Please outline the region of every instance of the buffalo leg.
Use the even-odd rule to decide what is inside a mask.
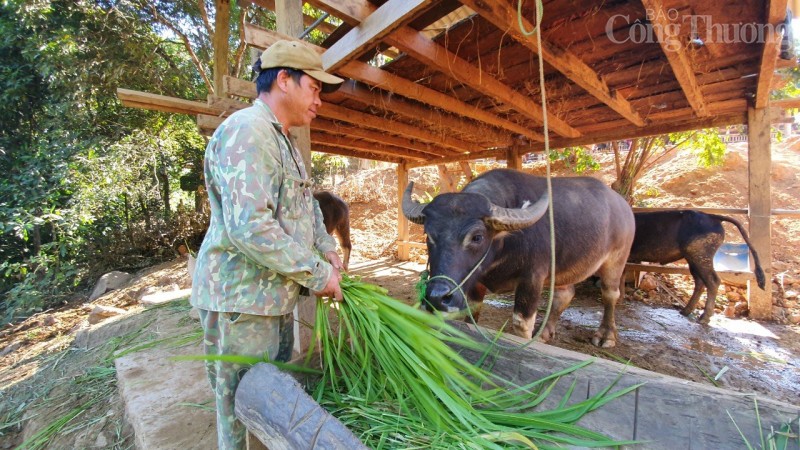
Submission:
[[[601,276],[601,292],[604,311],[600,326],[592,338],[592,343],[596,346],[604,348],[610,348],[615,346],[618,338],[617,328],[615,322],[615,310],[616,304],[621,294],[620,286],[621,286],[622,271],[613,271],[616,272],[608,276]]]
[[[690,270],[692,277],[694,281],[694,289],[692,294],[687,304],[680,312],[683,316],[689,316],[693,312],[697,305],[699,300],[702,293],[706,287],[697,269],[694,265],[690,264]]]
[[[518,284],[515,293],[514,311],[512,317],[512,330],[514,334],[523,338],[528,339],[532,339],[536,318],[536,314],[541,295],[542,285],[542,280],[537,280],[532,283],[522,283]]]
[[[702,324],[708,324],[714,313],[717,292],[721,281],[719,277],[712,267],[705,267],[706,270],[697,270],[699,277],[706,288],[707,299],[706,300],[704,311],[698,320]]]
[[[336,231],[339,238],[340,244],[343,250],[344,258],[343,264],[345,271],[348,270],[351,250],[352,248],[350,236],[349,222],[345,221],[345,223],[337,227]]]
[[[568,285],[566,286],[556,287],[553,297],[553,302],[550,314],[542,332],[541,337],[544,342],[548,342],[555,338],[558,321],[563,311],[567,308],[574,297],[575,293],[575,289],[574,285]]]

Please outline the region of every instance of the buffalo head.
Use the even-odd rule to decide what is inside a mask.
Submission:
[[[422,204],[411,199],[413,182],[406,187],[402,202],[402,209],[406,218],[415,223],[424,225],[427,241],[431,279],[426,289],[427,308],[451,312],[465,309],[469,300],[480,300],[483,296],[475,292],[483,289],[477,282],[495,257],[493,243],[503,233],[524,229],[536,223],[546,211],[548,206],[547,196],[543,196],[533,205],[526,201],[522,208],[508,208],[495,205],[483,194],[463,191],[459,193],[449,193],[438,195],[428,204]],[[461,291],[455,287],[462,283]]]

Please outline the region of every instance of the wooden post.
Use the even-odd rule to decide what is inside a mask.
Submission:
[[[275,2],[276,12],[277,31],[286,35],[298,37],[303,33],[304,29],[302,8],[303,0],[278,0]],[[299,148],[309,175],[311,171],[311,158],[310,127],[297,127],[290,130]]]
[[[409,230],[410,226],[408,221],[403,214],[402,209],[402,204],[403,194],[408,182],[408,170],[405,162],[402,162],[397,165],[398,195],[398,230],[397,259],[404,261],[410,259],[410,248],[407,244],[409,237]]]
[[[752,281],[748,282],[748,293],[750,317],[754,319],[769,319],[772,315],[772,288],[771,283],[772,273],[771,234],[771,186],[770,182],[771,156],[771,149],[769,108],[758,109],[748,108],[749,212],[749,229],[750,239],[759,256],[761,264],[766,276],[766,282],[765,291],[758,288]]]
[[[301,324],[308,324],[313,327],[316,315],[315,310],[316,302],[313,296],[302,296],[295,310],[295,334],[294,352],[298,355],[304,354],[313,340],[313,329]],[[299,36],[303,31],[302,0],[275,0],[277,31],[290,36]],[[310,127],[297,127],[290,130],[302,156],[307,172],[311,173]]]
[[[472,169],[471,171],[470,163],[467,161],[460,161],[460,165],[465,175],[467,183],[471,182],[473,178]]]
[[[518,150],[515,146],[510,147],[512,148],[507,149],[506,153],[507,167],[508,169],[521,170],[522,165],[521,156]]]
[[[445,164],[437,165],[439,176],[439,184],[441,193],[447,193],[455,191],[455,183],[453,178],[449,172],[448,174],[447,168]]]
[[[229,45],[228,41],[230,32],[230,0],[215,0],[215,27],[213,39],[214,57],[214,66],[213,70],[214,90],[215,95],[219,97],[225,97],[223,94],[223,77],[229,74],[228,60],[229,52]]]

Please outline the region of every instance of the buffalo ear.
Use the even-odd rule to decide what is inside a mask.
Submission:
[[[405,217],[411,222],[422,225],[425,221],[425,217],[422,211],[427,205],[422,204],[416,201],[411,198],[414,183],[410,181],[404,192],[402,202],[402,210]]]
[[[492,229],[500,231],[513,231],[522,229],[532,225],[538,221],[544,214],[547,210],[549,203],[547,196],[543,195],[536,203],[528,207],[518,208],[505,208],[492,204],[490,206],[491,215],[484,218],[484,223]]]

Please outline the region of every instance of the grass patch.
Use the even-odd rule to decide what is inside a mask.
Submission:
[[[41,417],[53,417],[53,411],[58,411],[54,418],[49,420],[32,435],[16,448],[22,450],[32,450],[49,448],[61,438],[99,422],[107,415],[111,401],[117,390],[116,372],[113,359],[132,353],[156,347],[178,347],[198,342],[203,334],[199,326],[167,337],[149,330],[159,315],[185,313],[191,308],[186,300],[148,308],[143,314],[150,315],[131,332],[113,338],[102,345],[89,350],[84,350],[73,348],[40,357],[38,373],[27,381],[27,393],[21,394],[17,386],[13,388],[18,397],[13,399],[10,389],[2,393],[4,414],[0,426],[0,437],[21,430],[25,422]],[[120,449],[132,447],[132,443],[124,434],[122,424],[117,422],[112,431],[114,437],[108,448]],[[69,369],[59,367],[68,359],[82,362],[71,366],[84,368],[76,373],[68,373]],[[59,372],[62,376],[54,377]]]

